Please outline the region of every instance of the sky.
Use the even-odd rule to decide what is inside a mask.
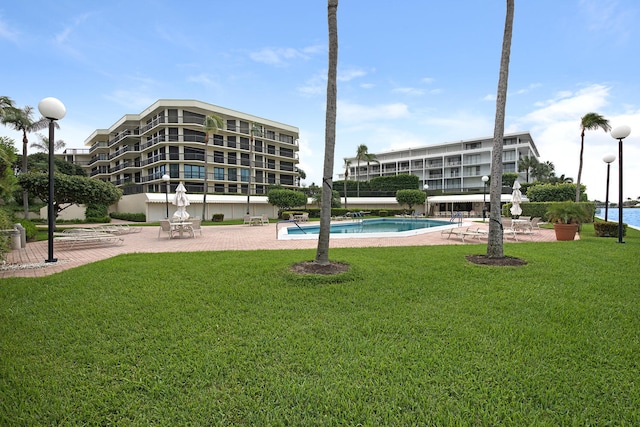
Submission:
[[[140,113],[158,99],[194,99],[299,127],[300,167],[308,175],[303,185],[321,184],[324,157],[326,89],[328,57],[327,1],[321,0],[280,0],[192,1],[185,3],[164,0],[56,1],[0,2],[0,54],[3,59],[0,95],[9,96],[19,106],[37,106],[41,99],[51,96],[61,99],[68,111],[55,135],[70,148],[81,148],[93,130],[108,128],[124,115]],[[506,7],[505,0],[396,0],[341,0],[338,9],[338,92],[334,179],[343,171],[344,157],[355,156],[358,145],[365,144],[372,153],[492,136],[494,132],[495,104]],[[640,3],[635,0],[516,0],[505,125],[505,132],[530,131],[542,161],[552,161],[557,175],[578,178],[581,116],[594,111],[608,119],[612,127],[630,125],[631,135],[623,141],[624,200],[640,198],[640,25]],[[582,180],[590,199],[605,201],[606,167],[602,156],[618,153],[618,142],[602,130],[586,131]],[[618,201],[618,160],[611,164],[610,200]],[[12,137],[21,151],[21,135],[0,125],[0,136]]]

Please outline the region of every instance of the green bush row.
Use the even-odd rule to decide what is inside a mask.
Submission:
[[[112,212],[109,216],[114,219],[118,219],[123,220],[137,222],[146,222],[146,215],[143,213],[128,213],[116,212]]]
[[[523,213],[519,216],[539,217],[545,220],[546,218],[546,214],[550,205],[558,202],[524,202],[519,204]],[[513,203],[509,202],[502,205],[502,215],[506,217],[511,217],[510,207],[511,208]],[[593,212],[592,218],[595,214],[595,204],[592,202],[579,202],[587,209],[591,212]],[[591,219],[588,223],[594,221]]]

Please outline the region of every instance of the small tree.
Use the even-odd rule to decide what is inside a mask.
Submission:
[[[271,189],[267,195],[268,199],[268,203],[272,205],[277,207],[282,210],[288,210],[294,207],[301,206],[305,205],[307,201],[307,196],[303,193],[298,191],[283,189]]]
[[[122,191],[110,183],[99,180],[86,177],[66,175],[58,173],[54,175],[54,208],[56,218],[60,212],[68,207],[63,205],[81,204],[88,205],[110,205],[117,202],[122,197]],[[42,173],[28,173],[19,175],[18,182],[22,187],[43,201],[48,204],[49,179],[48,174]]]
[[[424,204],[426,200],[426,192],[419,190],[403,189],[405,190],[398,190],[396,193],[396,199],[400,205],[408,205],[411,212],[413,205]]]

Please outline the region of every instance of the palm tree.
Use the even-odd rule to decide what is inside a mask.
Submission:
[[[359,188],[359,181],[360,183],[359,176],[360,162],[366,159],[369,163],[368,157],[372,155],[368,153],[368,147],[364,144],[362,144],[357,147],[356,162],[356,170],[357,192],[357,197],[360,197]],[[367,173],[368,175],[368,170]]]
[[[39,133],[35,135],[37,135],[41,142],[32,142],[29,147],[36,149],[45,153],[49,152],[49,138]],[[55,141],[54,146],[54,152],[65,148],[66,144],[62,139]]]
[[[526,172],[526,182],[529,182],[529,178],[530,170],[534,169],[540,163],[535,157],[531,156],[525,156],[519,160],[518,165],[518,172]]]
[[[351,163],[351,161],[346,158],[344,158],[344,168],[345,166],[344,180],[343,184],[344,184],[345,210],[346,209],[348,208],[347,195],[347,182],[349,174],[349,170]]]
[[[5,113],[15,109],[14,103],[13,102],[9,97],[5,96],[0,96],[0,117],[4,117]]]
[[[367,166],[367,183],[369,180],[369,174],[370,164],[371,162],[375,162],[379,163],[380,162],[376,159],[376,155],[373,153],[369,153],[367,152],[364,157],[365,162],[366,160]]]
[[[337,74],[338,52],[338,39],[337,16],[338,0],[328,0],[328,27],[329,45],[328,68],[326,112],[325,127],[325,148],[322,193],[321,220],[315,262],[320,265],[329,265],[329,245],[332,195],[332,178],[334,163],[334,157],[336,133],[337,97]]]
[[[26,106],[22,109],[16,108],[12,108],[5,110],[2,119],[2,123],[23,134],[23,139],[22,166],[21,173],[26,173],[28,170],[27,157],[28,139],[27,134],[48,128],[50,121],[42,116],[36,120],[33,119],[33,107]],[[28,192],[25,188],[23,191],[23,199],[24,216],[27,220],[29,216],[28,208],[29,210]],[[54,126],[59,129],[59,125],[54,120]]]
[[[576,184],[576,202],[580,202],[580,192],[581,176],[583,164],[584,138],[585,134],[585,130],[596,130],[600,128],[606,132],[611,130],[608,120],[601,115],[593,112],[590,112],[581,118],[581,143],[580,150],[579,167]]]
[[[496,105],[496,112],[494,130],[491,173],[490,198],[490,219],[487,250],[487,258],[504,258],[503,243],[503,232],[501,220],[501,208],[502,164],[504,129],[508,82],[510,54],[514,14],[514,0],[506,0],[506,15],[501,57]]]
[[[208,145],[212,134],[214,134],[223,127],[223,122],[222,118],[214,114],[210,114],[205,117],[203,124],[203,129],[206,135],[205,138],[204,161],[204,175],[203,198],[202,219],[207,220],[206,211],[207,205],[206,200],[208,189]]]

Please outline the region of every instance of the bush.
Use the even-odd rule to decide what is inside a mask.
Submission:
[[[126,213],[112,212],[110,215],[111,218],[135,222],[146,222],[146,215],[143,213]]]
[[[5,259],[5,255],[10,249],[10,234],[0,233],[0,259]],[[9,230],[13,228],[13,225],[9,216],[3,209],[0,209],[0,229],[5,230]]]
[[[36,239],[37,233],[37,228],[33,222],[29,220],[22,219],[18,219],[17,222],[20,223],[25,230],[26,239],[29,241],[33,241]]]
[[[220,213],[217,213],[212,215],[212,221],[215,222],[223,222],[224,220],[224,214]]]
[[[97,221],[89,221],[89,218],[103,218],[108,216],[108,206],[102,205],[91,204],[86,207],[85,212],[85,217],[87,220],[87,222],[95,222]],[[98,221],[99,223],[103,221]],[[107,221],[108,222],[111,220]]]
[[[540,217],[539,218],[545,219],[547,212],[549,208],[554,202],[524,202],[520,204],[523,213],[520,216]],[[502,205],[502,215],[506,217],[511,217],[510,209],[513,203],[509,202]],[[585,208],[590,212],[595,213],[595,204],[591,202],[581,202],[580,204],[585,206]],[[590,220],[586,222],[592,222]],[[593,218],[593,215],[590,217]]]
[[[613,237],[618,238],[618,222],[609,222],[599,221],[594,223],[594,230],[597,237]],[[623,236],[626,236],[627,224],[623,222]]]
[[[547,184],[537,185],[529,187],[526,193],[528,199],[532,202],[561,202],[571,200],[575,200],[576,188],[576,184],[570,183],[563,183],[561,184]],[[581,201],[586,201],[587,199],[584,185],[581,185]]]

